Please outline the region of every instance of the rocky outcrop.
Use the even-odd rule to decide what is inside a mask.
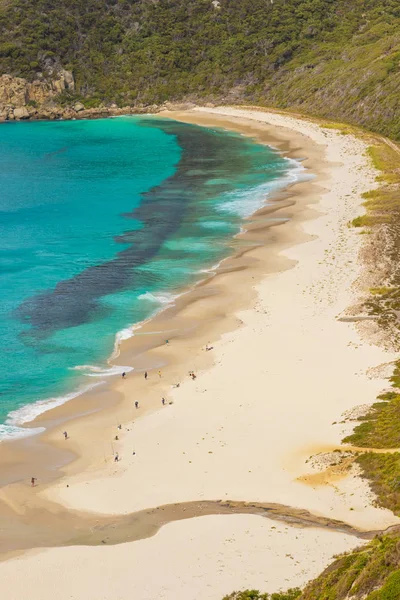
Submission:
[[[50,79],[39,77],[30,83],[26,79],[5,74],[0,77],[0,120],[28,119],[36,115],[42,107],[45,111],[51,108],[57,96],[66,91],[73,93],[75,90],[75,84],[72,72],[61,69]]]
[[[114,103],[86,109],[82,102],[74,101],[70,105],[66,106],[57,103],[57,97],[64,92],[69,92],[73,98],[75,83],[72,73],[62,69],[51,73],[51,79],[42,77],[30,82],[25,79],[4,74],[0,78],[0,122],[17,120],[40,119],[46,120],[94,118],[130,114],[137,114],[156,113],[162,110],[186,110],[191,108],[195,105],[189,102],[177,104],[166,102],[161,106],[155,105],[142,105],[119,107]]]
[[[80,112],[84,110],[85,108],[83,104],[79,102],[76,102],[73,107],[76,112]]]
[[[15,107],[13,111],[14,115],[14,119],[20,120],[23,119],[28,119],[31,117],[30,116],[29,112],[25,106],[21,106],[23,107],[16,108]]]

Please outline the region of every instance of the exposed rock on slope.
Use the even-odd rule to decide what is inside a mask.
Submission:
[[[75,84],[73,76],[71,72],[64,70],[60,70],[54,79],[49,80],[39,79],[29,82],[25,79],[5,74],[0,77],[0,120],[28,119],[35,116],[51,117],[52,114],[59,112],[53,99],[65,91],[74,92],[75,88]]]
[[[54,79],[36,79],[31,82],[25,79],[7,74],[0,76],[0,122],[5,121],[36,119],[66,119],[98,117],[134,113],[157,113],[160,107],[156,105],[138,105],[134,107],[128,106],[118,107],[115,103],[108,106],[101,104],[96,107],[86,108],[82,102],[75,101],[72,105],[61,105],[58,97],[65,92],[72,96],[75,90],[75,84],[72,72],[61,70]],[[164,108],[173,106],[168,103],[164,103]],[[189,104],[184,104],[180,107],[189,108]]]

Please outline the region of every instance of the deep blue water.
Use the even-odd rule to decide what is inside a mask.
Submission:
[[[33,416],[39,401],[65,396],[80,387],[100,381],[86,374],[100,375],[108,369],[107,359],[112,353],[117,332],[148,317],[179,290],[202,277],[201,272],[228,255],[232,236],[239,231],[244,217],[263,204],[266,194],[289,179],[295,166],[272,150],[240,135],[150,117],[126,117],[91,121],[16,123],[0,125],[0,332],[2,343],[0,358],[0,436],[15,434],[14,424]],[[97,371],[75,369],[81,365],[95,365]],[[23,412],[8,414],[25,406]]]

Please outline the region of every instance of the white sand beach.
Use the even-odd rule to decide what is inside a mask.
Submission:
[[[286,260],[286,270],[267,272],[253,287],[236,316],[242,325],[218,339],[210,338],[212,366],[198,370],[205,349],[198,348],[192,363],[198,377],[193,382],[186,373],[177,390],[172,388],[176,371],[157,384],[172,403],[135,418],[135,424],[124,424],[116,446],[121,460],[117,463],[95,460],[96,444],[92,442],[93,465],[79,473],[69,473],[39,495],[71,509],[103,514],[122,514],[176,502],[225,499],[242,501],[277,502],[348,523],[363,530],[383,529],[400,521],[389,511],[374,507],[372,492],[355,470],[323,485],[317,479],[301,480],[305,475],[316,473],[309,456],[336,449],[355,423],[340,423],[344,411],[373,402],[389,384],[383,376],[370,377],[370,369],[395,360],[395,355],[361,338],[354,323],[337,320],[362,294],[360,252],[363,236],[348,223],[363,212],[361,193],[376,187],[376,174],[367,157],[365,143],[351,136],[290,115],[226,107],[171,114],[173,118],[208,126],[248,128],[248,134],[256,136],[258,130],[273,131],[273,135],[288,141],[294,134],[320,156],[316,182],[322,187],[318,199],[303,199],[304,210],[297,211],[291,221],[277,229],[293,233],[276,242],[275,248]],[[179,599],[216,600],[237,588],[259,588],[266,592],[301,585],[320,572],[338,552],[360,545],[360,540],[343,533],[286,526],[255,516],[220,516],[191,519],[166,525],[152,538],[111,547],[71,547],[34,551],[0,564],[0,592],[12,600],[32,597],[49,600],[56,594],[58,598],[121,600]],[[117,390],[127,398],[135,396],[133,384],[118,381]],[[219,275],[218,286],[229,285],[230,273]],[[260,262],[267,248],[252,251]],[[193,305],[186,308],[185,317],[197,308]]]
[[[368,486],[351,476],[333,486],[313,487],[296,480],[310,470],[305,461],[312,455],[339,446],[344,430],[350,431],[352,426],[331,425],[341,420],[341,414],[359,404],[371,403],[387,384],[385,380],[367,377],[367,369],[394,360],[395,356],[360,339],[353,323],[339,322],[338,318],[358,297],[353,285],[359,276],[361,267],[358,258],[362,240],[358,230],[349,228],[347,223],[363,212],[361,193],[376,186],[375,174],[366,157],[364,144],[352,137],[286,116],[233,109],[221,109],[216,113],[236,118],[254,119],[299,131],[320,146],[330,167],[328,179],[314,218],[298,225],[313,239],[283,251],[295,266],[285,271],[266,275],[257,289],[257,300],[238,316],[244,325],[223,338],[213,349],[214,367],[198,374],[195,383],[188,376],[178,389],[171,392],[174,404],[136,421],[131,431],[123,434],[120,449],[121,463],[91,474],[86,472],[68,480],[68,490],[63,481],[49,492],[52,498],[74,508],[105,513],[130,512],[169,503],[200,499],[224,499],[277,502],[304,508],[316,513],[343,520],[364,529],[383,528],[396,520],[390,512],[374,508],[369,501]]]
[[[285,526],[257,516],[232,515],[223,517],[207,516],[167,525],[154,537],[136,542],[106,547],[67,547],[41,551],[30,551],[25,556],[3,563],[0,567],[1,579],[0,588],[10,600],[25,600],[28,596],[47,600],[56,597],[60,600],[101,600],[105,599],[130,600],[134,597],[143,600],[185,600],[189,598],[219,599],[236,589],[255,588],[271,592],[306,583],[309,579],[318,575],[321,567],[329,564],[332,554],[347,551],[359,545],[361,540],[343,534],[315,529],[302,529]],[[6,581],[9,587],[3,587]]]

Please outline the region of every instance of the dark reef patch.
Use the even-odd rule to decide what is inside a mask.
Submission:
[[[152,259],[158,254],[163,243],[181,228],[184,221],[189,222],[199,209],[197,202],[233,188],[226,178],[233,173],[244,172],[248,166],[245,154],[238,152],[237,145],[244,142],[237,136],[221,134],[202,128],[165,120],[145,119],[142,126],[160,128],[169,135],[175,136],[183,152],[175,173],[160,185],[142,194],[142,202],[133,212],[122,215],[127,219],[139,221],[139,228],[126,231],[114,239],[119,244],[127,246],[112,260],[90,267],[73,277],[58,283],[54,289],[30,298],[21,304],[17,311],[18,318],[32,326],[24,337],[45,338],[58,330],[81,325],[107,310],[98,303],[102,297],[122,290],[139,286],[142,275],[135,270]],[[206,184],[217,172],[220,178],[210,186]],[[229,161],[229,172],[227,172],[227,157]]]

